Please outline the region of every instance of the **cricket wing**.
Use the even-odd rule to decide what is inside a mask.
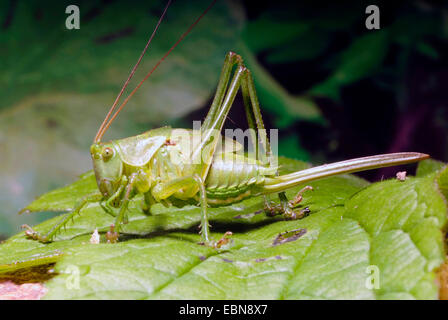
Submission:
[[[166,137],[162,136],[157,136],[151,137],[147,134],[142,134],[140,135],[118,140],[116,142],[122,161],[129,165],[139,167],[144,165],[148,163],[156,152],[166,141]]]
[[[192,151],[200,147],[201,141],[201,133],[199,130],[183,129],[174,129],[171,133],[171,140],[176,144],[180,145],[182,150],[188,150]],[[216,148],[216,153],[227,153],[240,151],[244,146],[237,141],[230,138],[225,137],[222,139],[220,139]]]

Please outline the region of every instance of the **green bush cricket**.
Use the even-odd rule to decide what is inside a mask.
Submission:
[[[426,154],[410,152],[386,154],[353,159],[320,166],[284,175],[279,175],[275,156],[272,152],[261,115],[260,107],[251,73],[245,66],[242,57],[232,51],[226,55],[214,98],[208,113],[199,130],[174,129],[170,127],[164,127],[148,131],[136,136],[105,142],[101,141],[106,131],[127,102],[142,84],[210,9],[214,2],[203,13],[177,41],[116,110],[115,109],[122,94],[138,66],[163,18],[170,3],[169,1],[146,46],[98,131],[90,150],[98,188],[97,192],[86,196],[46,234],[42,235],[25,225],[27,237],[43,242],[51,242],[59,230],[89,202],[99,202],[105,211],[115,217],[114,230],[108,233],[108,238],[113,240],[117,239],[123,223],[127,223],[127,209],[129,202],[136,194],[144,195],[144,210],[149,212],[153,203],[162,203],[168,205],[175,201],[189,203],[193,201],[201,207],[201,217],[200,230],[202,244],[218,248],[227,242],[231,233],[227,232],[221,240],[215,241],[210,237],[207,207],[232,204],[249,197],[265,196],[272,194],[279,194],[280,204],[273,205],[265,198],[265,211],[272,216],[280,214],[289,219],[302,218],[307,212],[296,208],[302,198],[302,193],[312,187],[304,187],[291,202],[286,197],[285,190],[313,180],[340,174],[414,162],[429,158]],[[221,131],[236,95],[241,90],[253,145],[256,147],[255,158],[242,152],[244,148],[241,144],[228,138],[221,138]]]

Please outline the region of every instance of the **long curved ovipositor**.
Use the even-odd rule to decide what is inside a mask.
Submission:
[[[428,154],[413,152],[404,152],[400,153],[383,154],[358,158],[332,163],[306,169],[296,172],[268,179],[261,189],[263,194],[280,192],[304,183],[319,179],[336,175],[357,172],[379,168],[405,164],[421,161],[430,157]]]

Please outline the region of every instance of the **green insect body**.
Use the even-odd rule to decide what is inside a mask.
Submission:
[[[328,176],[417,161],[429,157],[419,153],[395,153],[361,158],[320,166],[281,176],[277,175],[277,168],[246,155],[237,153],[244,147],[237,142],[226,138],[217,143],[211,156],[210,162],[198,166],[190,163],[192,154],[200,143],[193,138],[192,130],[163,127],[136,136],[104,143],[94,143],[91,147],[91,154],[98,187],[100,193],[88,197],[71,212],[76,214],[88,201],[100,201],[105,211],[116,216],[115,228],[118,233],[122,223],[127,221],[125,213],[129,200],[137,194],[144,194],[144,207],[149,211],[152,204],[159,202],[169,205],[176,200],[189,202],[193,200],[203,206],[202,224],[203,243],[214,246],[226,242],[222,239],[216,242],[209,238],[207,212],[207,206],[220,206],[238,202],[249,197],[278,193],[303,183]],[[297,218],[294,207],[298,202],[286,201],[280,195],[281,205],[272,207],[266,202],[266,212],[273,214],[283,214],[288,218]],[[67,221],[70,215],[48,234],[43,236],[30,229],[26,233],[33,238],[45,242],[50,241],[59,228]],[[201,182],[204,189],[201,196]],[[202,171],[203,177],[198,176]],[[120,209],[118,214],[114,211]]]
[[[160,133],[160,128],[134,137],[102,144],[93,144],[91,150],[93,164],[99,189],[104,197],[111,197],[120,188],[122,175],[128,178],[133,175],[137,175],[135,186],[137,193],[150,193],[147,197],[153,197],[155,201],[165,200],[173,197],[182,200],[188,200],[196,195],[197,187],[192,186],[195,191],[187,189],[178,190],[167,198],[167,194],[162,192],[164,184],[176,179],[181,179],[190,176],[193,168],[189,163],[191,148],[183,146],[194,144],[191,140],[192,135],[186,130],[164,127],[164,135],[154,136],[154,132]],[[221,205],[239,201],[251,195],[252,187],[263,185],[267,177],[274,177],[278,168],[264,165],[259,161],[234,152],[230,147],[223,150],[218,146],[214,155],[204,182],[208,204]],[[235,141],[231,141],[231,146],[241,150],[242,146]],[[181,130],[186,133],[186,138],[172,133]]]
[[[26,235],[42,242],[51,242],[60,229],[89,202],[99,202],[106,212],[116,217],[112,239],[118,237],[122,224],[127,222],[127,208],[130,200],[137,194],[144,194],[143,209],[150,213],[151,205],[158,202],[167,205],[175,201],[196,202],[201,208],[201,235],[203,244],[218,247],[228,242],[229,231],[218,241],[214,241],[210,238],[207,211],[209,206],[221,206],[240,201],[246,198],[278,193],[280,201],[279,205],[272,205],[265,196],[265,210],[270,215],[281,214],[290,219],[301,218],[304,211],[297,211],[297,205],[302,198],[302,192],[312,187],[305,187],[291,202],[286,198],[285,190],[310,181],[334,175],[414,162],[429,158],[426,154],[410,152],[379,155],[349,160],[320,166],[284,175],[279,175],[265,130],[252,76],[239,55],[229,52],[226,56],[214,98],[209,111],[199,130],[175,129],[168,127],[151,130],[139,135],[109,142],[101,142],[102,137],[116,116],[139,86],[128,97],[112,117],[110,117],[127,83],[125,85],[100,128],[90,149],[95,174],[99,192],[84,197],[76,204],[75,208],[50,230],[47,234],[43,235],[26,226]],[[223,126],[238,91],[242,93],[249,128],[256,134],[251,135],[253,145],[257,147],[256,157],[242,152],[243,146],[234,140],[220,137]]]

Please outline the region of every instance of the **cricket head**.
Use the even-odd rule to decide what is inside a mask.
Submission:
[[[95,174],[98,187],[101,193],[107,198],[114,194],[117,189],[118,191],[123,170],[123,162],[122,162],[116,146],[112,143],[93,143],[90,148],[93,163],[93,167]]]
[[[214,0],[195,21],[180,37],[139,83],[136,87],[121,104],[116,110],[118,104],[123,93],[134,74],[167,11],[172,0],[169,0],[154,30],[145,47],[118,95],[98,130],[93,143],[90,149],[96,178],[98,187],[101,193],[107,198],[113,195],[120,186],[124,163],[136,167],[146,164],[165,141],[165,137],[152,137],[145,135],[135,138],[121,139],[121,145],[113,143],[102,143],[101,141],[104,135],[110,126],[129,100],[141,86],[151,75],[173,50],[197,24],[206,14],[212,7],[217,0]]]

